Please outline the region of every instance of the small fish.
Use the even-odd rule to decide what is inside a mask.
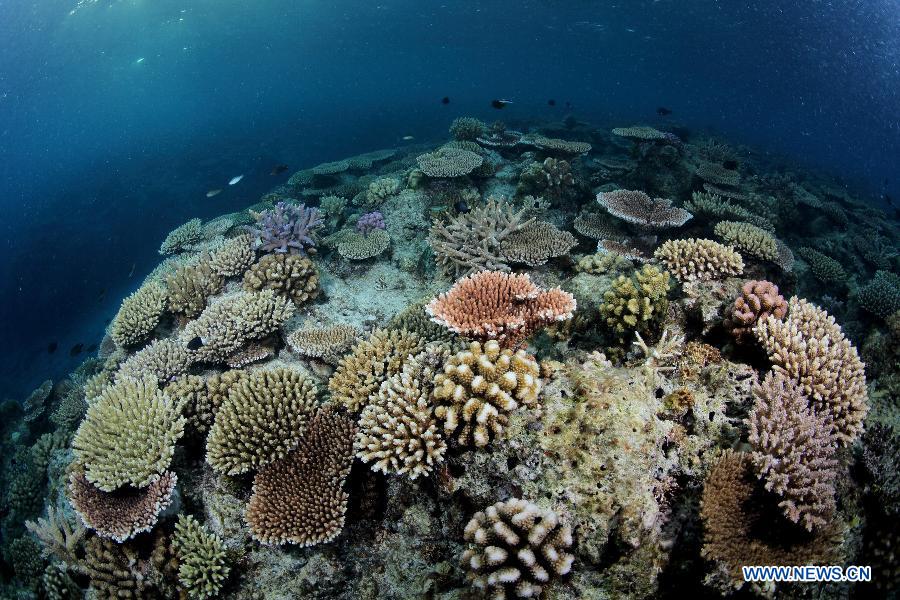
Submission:
[[[84,347],[83,343],[78,343],[72,347],[69,352],[69,355],[73,357],[77,356],[81,353]]]
[[[441,103],[444,105],[446,105],[450,103],[450,98],[446,96],[442,98]]]
[[[547,103],[550,107],[556,106],[556,101],[553,99],[549,99]]]
[[[136,262],[132,264],[132,265],[128,275],[128,278],[131,278],[133,276],[136,269]]]
[[[661,106],[656,109],[657,114],[660,116],[667,116],[672,114],[672,110],[669,109]]]
[[[458,200],[458,201],[454,203],[454,208],[458,214],[463,214],[468,213],[470,210],[468,205],[466,201],[462,200]]]
[[[96,351],[98,347],[98,345],[96,344],[91,344],[91,345],[87,347],[86,352],[88,353],[92,353]]]
[[[57,350],[58,346],[58,342],[54,341],[48,345],[48,346],[47,350],[48,354],[52,354]]]
[[[288,165],[282,164],[278,164],[270,171],[270,175],[274,176],[283,173],[289,169]]]
[[[404,141],[410,141],[416,138],[413,137],[415,136],[410,135],[406,135],[402,137],[403,142]]]
[[[135,64],[139,64],[143,62],[146,59],[143,57],[139,57],[135,62]]]
[[[242,175],[236,176],[230,179],[230,180],[227,185],[232,185],[232,186],[238,183],[242,180],[243,176],[243,173]]]
[[[102,302],[105,298],[106,290],[105,288],[102,288],[98,295],[98,302]]]
[[[192,351],[196,351],[204,345],[202,338],[198,336],[189,341],[187,344],[187,349]]]
[[[223,191],[222,189],[212,189],[214,190],[209,190],[206,194],[206,198],[211,198],[217,195]]]
[[[503,109],[507,105],[512,103],[512,101],[504,100],[500,99],[496,99],[491,102],[492,107],[496,109]]]

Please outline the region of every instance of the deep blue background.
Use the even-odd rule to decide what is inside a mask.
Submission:
[[[442,1],[157,0],[96,2],[69,14],[75,2],[0,0],[0,217],[3,245],[0,273],[1,395],[20,398],[46,376],[58,376],[78,362],[67,354],[74,342],[96,343],[119,302],[158,261],[157,248],[167,231],[194,216],[208,217],[244,207],[281,180],[267,175],[273,165],[284,162],[294,168],[397,143],[404,134],[422,139],[443,136],[455,115],[499,116],[486,105],[495,96],[515,100],[503,117],[553,116],[545,100],[571,101],[579,118],[612,124],[655,123],[658,104],[674,109],[679,124],[716,130],[733,139],[831,169],[867,187],[873,198],[885,191],[899,198],[897,165],[900,161],[900,3],[896,0],[760,2],[693,0],[543,1]],[[242,172],[245,181],[209,200],[204,193]],[[51,358],[44,350],[55,339],[61,348]]]

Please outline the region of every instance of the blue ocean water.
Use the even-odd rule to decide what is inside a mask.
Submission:
[[[295,169],[371,149],[396,146],[409,134],[421,141],[440,138],[453,118],[467,114],[490,121],[499,116],[490,99],[510,99],[503,119],[558,118],[567,113],[600,124],[644,123],[710,131],[791,161],[832,171],[882,207],[885,195],[900,199],[900,5],[894,0],[782,1],[726,2],[709,0],[557,1],[428,1],[396,0],[327,2],[270,0],[40,1],[2,0],[0,6],[0,217],[3,234],[0,386],[5,397],[20,398],[46,377],[56,378],[84,359],[68,355],[73,344],[97,344],[121,300],[160,259],[155,250],[166,233],[191,217],[208,217],[248,206]],[[292,168],[283,176],[269,176],[272,166],[284,163]],[[239,173],[245,178],[234,188],[224,184]],[[674,112],[666,118],[655,115],[659,105]],[[210,199],[205,191],[225,187],[225,191]],[[46,353],[51,341],[60,344],[55,354]]]

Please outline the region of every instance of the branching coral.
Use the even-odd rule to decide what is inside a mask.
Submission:
[[[174,400],[182,403],[184,407],[184,414],[188,431],[196,436],[205,438],[214,421],[216,413],[227,397],[229,390],[245,380],[250,375],[244,370],[230,370],[220,373],[216,373],[205,379],[199,376],[188,375],[180,377],[164,389],[165,393]]]
[[[156,523],[160,512],[170,505],[177,480],[177,476],[173,472],[165,471],[142,489],[126,486],[111,492],[102,491],[90,483],[81,473],[73,472],[69,478],[68,497],[85,526],[95,531],[99,535],[121,543],[142,532],[150,531]]]
[[[762,383],[754,387],[755,405],[748,418],[749,442],[753,450],[751,457],[756,474],[764,480],[766,489],[783,498],[779,505],[791,522],[801,522],[808,531],[824,526],[831,520],[835,507],[835,480],[837,475],[836,444],[826,420],[813,412],[795,382],[779,374],[770,372]]]
[[[442,421],[444,432],[448,437],[455,436],[460,445],[486,446],[492,439],[501,435],[511,413],[521,404],[527,407],[536,407],[541,388],[538,365],[534,359],[521,350],[502,349],[496,340],[489,340],[483,346],[478,342],[472,342],[467,350],[458,353],[447,360],[442,371],[434,377],[434,397],[437,404],[435,415]]]
[[[276,204],[274,208],[255,215],[256,221],[256,227],[252,229],[256,248],[262,252],[269,253],[295,253],[304,255],[308,252],[314,252],[317,241],[316,230],[322,223],[322,219],[317,208],[291,204],[282,201]]]
[[[315,266],[309,258],[295,254],[270,254],[264,256],[244,274],[243,285],[245,290],[254,291],[270,289],[282,296],[289,298],[296,306],[300,306],[315,298],[319,292],[319,277]]]
[[[165,255],[174,254],[188,250],[202,239],[202,220],[195,218],[185,223],[169,233],[162,243],[158,253]]]
[[[148,282],[124,299],[119,310],[113,320],[110,327],[110,334],[112,338],[119,347],[135,347],[146,341],[159,323],[161,317],[166,308],[167,292],[163,286],[154,282]]]
[[[288,335],[286,341],[293,351],[305,356],[321,358],[327,362],[337,362],[340,355],[349,350],[352,345],[358,341],[360,334],[359,330],[352,326],[344,324],[337,324],[332,326],[303,328],[295,330]]]
[[[541,163],[537,162],[533,163],[521,173],[519,181],[519,188],[521,193],[530,193],[556,199],[560,198],[576,184],[569,162],[561,159],[547,158]]]
[[[861,307],[868,312],[885,319],[900,309],[900,276],[889,271],[878,270],[869,282],[859,288],[857,297]]]
[[[772,315],[758,322],[753,331],[773,362],[775,371],[797,381],[803,394],[808,397],[816,414],[824,418],[834,429],[839,444],[848,445],[862,431],[863,421],[868,411],[867,392],[864,366],[855,348],[845,336],[834,318],[821,308],[793,296],[789,302],[788,317],[782,321]]]
[[[198,337],[202,345],[191,351],[196,361],[213,362],[224,361],[250,341],[262,338],[274,332],[293,315],[295,307],[289,299],[279,296],[272,290],[264,290],[259,292],[243,292],[225,297],[207,307],[197,319],[188,323],[180,337],[180,341],[187,345]]]
[[[254,372],[248,377],[239,381],[229,389],[227,397],[216,413],[215,420],[208,436],[206,460],[217,472],[234,475],[257,469],[271,462],[282,458],[297,445],[318,403],[316,386],[312,380],[290,369],[279,368]]]
[[[115,384],[107,387],[89,407],[85,418],[75,435],[73,444],[76,460],[84,467],[86,479],[107,493],[127,484],[137,487],[146,487],[168,468],[174,454],[175,444],[183,434],[185,421],[181,413],[181,404],[173,401],[158,389],[156,380],[151,378],[139,380],[125,378]]]
[[[435,322],[460,335],[481,341],[496,340],[504,347],[513,347],[518,345],[540,328],[555,322],[564,321],[571,318],[576,308],[575,297],[559,288],[546,290],[534,284],[528,275],[509,274],[495,271],[484,271],[458,280],[450,290],[439,295],[426,305],[426,310]]]
[[[493,270],[508,271],[509,268],[502,257],[501,247],[505,239],[513,233],[532,223],[533,219],[526,220],[526,209],[517,210],[503,199],[490,197],[484,206],[475,208],[469,212],[452,216],[447,221],[435,220],[429,233],[429,242],[434,252],[436,264],[445,274],[456,276],[468,274],[482,270]]]
[[[604,293],[604,300],[600,307],[600,315],[606,323],[619,337],[622,341],[632,332],[645,332],[664,315],[668,307],[669,274],[647,264],[641,270],[634,273],[634,278],[621,275],[613,283],[611,289]]]
[[[365,195],[367,208],[375,207],[380,205],[386,201],[389,197],[397,193],[400,189],[400,184],[399,180],[391,178],[381,178],[370,183]]]
[[[751,255],[764,260],[778,261],[779,252],[776,240],[772,234],[750,223],[730,221],[721,221],[714,227],[714,233],[726,242]]]
[[[761,280],[751,280],[744,283],[742,287],[741,296],[736,299],[730,316],[725,322],[725,326],[740,342],[752,333],[752,329],[758,321],[772,315],[777,319],[782,319],[787,313],[788,305],[786,300],[779,293],[778,287],[769,281]]]
[[[825,283],[831,283],[844,284],[847,280],[847,274],[842,265],[834,259],[819,251],[809,247],[800,247],[797,252],[809,265],[811,272],[816,278]]]
[[[486,125],[482,121],[476,118],[468,117],[457,117],[451,124],[449,131],[455,140],[465,140],[474,141],[486,131]]]
[[[175,377],[186,373],[193,361],[191,354],[180,344],[174,340],[166,339],[152,342],[144,348],[132,355],[121,365],[117,374],[117,380],[125,377],[136,379],[152,376],[161,384],[167,383]]]
[[[208,530],[191,516],[179,515],[172,541],[173,548],[179,562],[178,577],[180,585],[187,593],[189,598],[196,600],[204,600],[217,597],[230,572],[225,545],[221,538]]]
[[[332,399],[355,412],[363,408],[370,398],[388,378],[401,371],[404,362],[409,356],[419,354],[424,348],[424,341],[417,335],[405,330],[378,329],[368,338],[356,344],[350,354],[342,358],[328,384]]]
[[[446,444],[440,433],[431,399],[435,371],[440,368],[449,351],[437,346],[426,350],[404,363],[403,370],[384,382],[360,415],[355,443],[356,455],[365,462],[370,463],[372,471],[405,475],[411,479],[430,474],[438,463],[443,462]]]
[[[353,460],[353,444],[355,428],[351,419],[329,408],[324,408],[317,412],[299,446],[287,456],[272,463],[255,476],[253,487],[253,493],[246,510],[246,519],[254,539],[269,545],[295,544],[309,546],[333,540],[343,529],[348,498],[343,486]]]
[[[567,255],[572,248],[577,245],[577,241],[571,233],[559,230],[551,223],[544,221],[536,221],[511,234],[501,243],[501,251],[504,258],[512,262],[523,263],[533,267],[545,264],[549,259]]]
[[[683,225],[694,216],[685,209],[671,206],[671,200],[660,198],[652,199],[642,191],[622,190],[598,193],[596,198],[598,203],[614,216],[640,227],[650,229],[678,227]]]
[[[491,592],[491,598],[502,600],[506,598],[531,598],[540,596],[544,588],[551,580],[569,574],[575,557],[568,552],[573,543],[572,529],[567,525],[562,524],[554,511],[541,508],[531,502],[514,498],[493,505],[475,514],[464,529],[464,538],[470,544],[462,556],[462,562],[469,571],[468,577],[474,588]]]
[[[35,521],[26,521],[25,526],[41,543],[43,547],[42,552],[44,556],[52,556],[69,565],[75,565],[78,560],[78,548],[83,542],[86,530],[78,519],[69,520],[62,506],[55,508],[51,505],[47,505],[47,518],[39,518]]]
[[[255,258],[253,239],[249,234],[243,234],[224,241],[219,245],[211,250],[208,264],[213,272],[223,277],[234,277],[242,275],[250,266]]]
[[[443,178],[449,178],[467,175],[482,165],[483,159],[480,155],[470,151],[451,147],[444,147],[433,152],[420,155],[416,159],[421,171],[430,177]]]
[[[183,266],[167,277],[166,284],[168,291],[168,308],[174,314],[192,318],[200,314],[206,306],[206,302],[208,298],[222,291],[224,284],[224,278],[211,268],[208,255],[203,255],[195,263]]]
[[[664,243],[654,252],[654,256],[664,264],[668,272],[672,274],[680,281],[705,281],[743,274],[744,263],[741,255],[732,247],[719,244],[711,240],[689,238],[669,240]]]

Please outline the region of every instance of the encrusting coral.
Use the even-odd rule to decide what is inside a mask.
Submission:
[[[539,369],[536,361],[521,349],[515,352],[507,348],[502,348],[496,339],[484,343],[472,342],[468,349],[451,356],[445,363],[442,371],[436,374],[434,380],[434,399],[437,404],[435,414],[442,423],[444,433],[448,438],[454,436],[460,445],[486,446],[492,439],[502,435],[510,413],[522,405],[528,408],[536,408],[541,390],[541,383]]]
[[[355,444],[356,456],[367,463],[371,463],[371,469],[389,474],[407,475],[411,479],[430,474],[438,463],[442,462],[447,445],[442,437],[434,413],[434,406],[431,400],[434,382],[435,371],[440,368],[448,353],[447,349],[437,346],[426,350],[405,362],[402,371],[387,379],[360,414]]]
[[[571,528],[561,522],[554,511],[542,508],[531,502],[516,498],[494,504],[475,514],[464,529],[464,538],[470,544],[462,556],[463,565],[469,571],[467,575],[474,588],[490,592],[492,598],[499,600],[510,598],[532,598],[540,596],[545,586],[554,579],[569,574],[575,557],[568,551],[574,542]]]
[[[744,265],[741,255],[730,246],[725,246],[711,240],[689,238],[669,240],[665,242],[654,252],[654,256],[664,264],[668,272],[672,274],[680,281],[704,281],[742,274]]]
[[[750,280],[743,284],[740,296],[736,299],[729,318],[725,320],[725,326],[738,341],[742,341],[752,334],[752,329],[759,320],[767,318],[771,315],[778,319],[782,319],[787,314],[788,306],[787,301],[779,293],[778,287],[769,281],[761,280]]]
[[[633,277],[619,276],[604,294],[604,299],[599,309],[601,317],[622,341],[633,331],[639,333],[647,332],[665,313],[668,306],[669,274],[647,264],[640,270],[635,272]]]
[[[104,389],[100,396],[92,402],[73,440],[75,458],[85,471],[85,478],[103,491],[110,492],[123,485],[146,487],[168,468],[173,456],[176,442],[182,437],[185,421],[181,413],[181,405],[159,390],[155,379],[147,378],[140,380],[126,378]]]
[[[484,271],[459,279],[450,290],[439,295],[426,305],[426,310],[435,322],[462,336],[480,341],[495,340],[507,348],[519,345],[537,330],[550,324],[570,319],[576,308],[575,296],[558,288],[546,290],[534,284],[528,274],[511,274],[494,271]]]
[[[296,446],[318,404],[316,386],[312,380],[290,369],[279,369],[257,371],[242,379],[229,388],[227,397],[217,411],[207,441],[206,459],[215,471],[231,475],[241,474],[282,458]]]
[[[304,255],[279,253],[265,255],[245,272],[243,282],[244,289],[248,291],[260,291],[266,289],[270,289],[281,295],[290,299],[296,306],[300,306],[315,298],[319,292],[319,282],[318,273],[315,266],[311,260]]]
[[[178,578],[182,589],[186,591],[189,598],[196,600],[204,600],[217,597],[230,572],[230,568],[226,549],[222,539],[209,531],[192,516],[179,515],[172,541],[173,548],[179,563],[178,570]]]
[[[145,342],[159,323],[160,319],[166,308],[167,298],[167,291],[160,283],[148,282],[124,299],[119,310],[111,323],[109,333],[117,345],[124,348],[137,346]]]
[[[355,428],[351,419],[330,408],[322,408],[312,419],[299,446],[285,457],[271,463],[256,475],[253,485],[253,493],[246,510],[245,517],[254,539],[268,545],[296,544],[302,546],[309,546],[333,540],[343,529],[348,497],[343,485],[352,465]]]

